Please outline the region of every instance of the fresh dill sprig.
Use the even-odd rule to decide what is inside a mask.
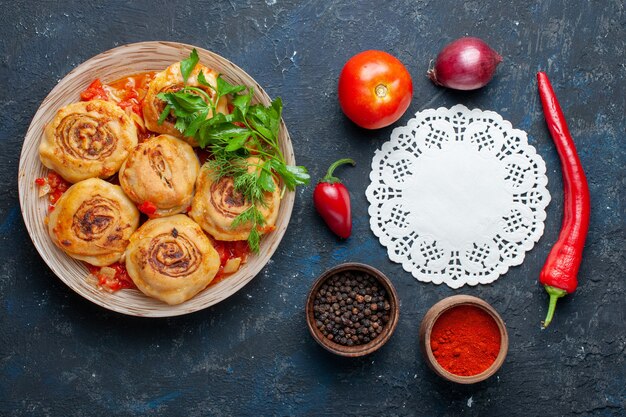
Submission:
[[[257,205],[252,205],[237,216],[232,223],[232,227],[235,228],[243,224],[250,224],[252,228],[248,238],[248,244],[252,250],[256,253],[259,249],[260,238],[261,234],[259,230],[261,228],[265,225],[265,218],[256,206]]]

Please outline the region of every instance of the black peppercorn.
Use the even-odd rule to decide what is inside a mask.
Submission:
[[[387,299],[385,290],[379,287],[378,280],[366,273],[343,272],[331,276],[321,286],[315,297],[313,309],[315,321],[315,325],[327,339],[345,346],[351,346],[365,344],[376,338],[383,330],[385,325],[389,320],[390,303]]]

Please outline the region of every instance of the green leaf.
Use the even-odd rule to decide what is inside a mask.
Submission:
[[[216,91],[216,87],[212,85],[207,81],[205,76],[202,70],[201,70],[198,75],[198,82],[202,85],[206,86],[210,88],[214,91]]]
[[[254,117],[250,117],[247,119],[250,125],[260,134],[266,138],[272,141],[276,138],[274,136],[273,134],[258,118]]]
[[[278,134],[279,134],[282,109],[282,102],[280,98],[278,98],[273,101],[271,106],[265,107],[259,104],[258,105],[250,106],[247,117],[249,124],[253,126],[264,137],[277,147]]]
[[[221,124],[213,126],[203,125],[198,131],[199,143],[201,146],[205,146],[209,144],[213,144],[222,143],[225,148],[232,139],[241,137],[246,138],[249,136],[249,131],[246,129],[227,123],[229,124]],[[235,147],[229,152],[233,152],[240,148]]]
[[[209,126],[216,126],[224,124],[228,125],[232,125],[235,120],[236,122],[236,118],[231,114],[226,115],[222,113],[218,113],[214,115],[211,118],[206,120],[206,125]]]
[[[241,85],[237,86],[231,84],[224,80],[220,74],[217,79],[217,89],[220,96],[224,96],[230,94],[238,93],[245,90],[247,87]]]
[[[201,125],[206,119],[208,115],[208,108],[206,110],[199,112],[191,121],[187,126],[183,132],[184,136],[190,137],[194,137]]]
[[[186,119],[181,117],[179,118],[177,118],[174,126],[178,131],[182,133],[183,132],[186,130],[188,124]]]
[[[306,167],[302,166],[295,166],[287,165],[286,168],[291,175],[293,179],[293,184],[296,186],[309,184],[310,180],[310,176]]]
[[[231,123],[226,123],[212,126],[207,129],[207,133],[215,137],[220,137],[226,140],[237,136],[243,136],[248,137],[249,133],[248,129],[237,126]]]
[[[199,57],[196,49],[194,48],[187,59],[181,61],[180,66],[181,72],[183,76],[184,82],[186,83],[193,70],[199,61]]]
[[[269,112],[269,109],[261,105],[255,105],[250,107],[248,111],[250,116],[257,119],[257,123],[266,126],[270,126],[270,118],[272,117]]]
[[[170,104],[171,100],[172,100],[171,95],[173,93],[158,93],[157,96],[158,98],[167,103]]]
[[[158,120],[158,125],[162,125],[162,124],[168,116],[170,113],[171,109],[171,105],[167,104],[161,113]]]
[[[282,100],[279,96],[271,103],[271,109],[274,111],[270,120],[270,125],[269,127],[273,134],[275,138],[278,138],[280,129],[280,125],[282,114],[283,105],[282,104]]]
[[[273,175],[271,167],[272,165],[272,160],[268,160],[263,164],[259,174],[258,183],[261,188],[266,192],[273,192],[275,189],[275,183],[273,179]]]
[[[203,111],[207,109],[208,107],[207,103],[203,99],[203,98],[197,95],[189,93],[167,93],[172,95],[174,98],[172,102],[174,109],[175,115],[178,117],[184,117],[190,115],[194,113]]]
[[[182,90],[175,93],[173,94],[178,94],[187,93],[194,94],[202,98],[207,103],[212,101],[212,97],[204,90],[200,88],[191,86],[187,86]]]
[[[294,190],[296,186],[309,184],[310,180],[310,176],[307,170],[304,166],[289,166],[281,162],[276,161],[274,169],[281,177],[286,187],[290,190]]]
[[[252,98],[253,94],[252,89],[246,94],[236,95],[232,101],[233,106],[241,112],[242,121],[245,117]]]
[[[277,97],[272,101],[271,106],[271,107],[275,112],[280,119],[280,115],[281,117],[283,107],[282,100],[280,97]]]
[[[234,152],[242,148],[245,144],[249,136],[247,132],[231,137],[229,141],[227,146],[225,147],[225,151],[230,152]]]

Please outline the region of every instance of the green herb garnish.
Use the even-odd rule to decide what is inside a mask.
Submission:
[[[311,179],[305,166],[291,166],[287,164],[279,145],[279,135],[282,111],[282,102],[280,98],[274,99],[269,107],[252,103],[254,92],[252,87],[231,84],[219,75],[215,85],[210,85],[202,71],[197,76],[200,85],[208,87],[212,94],[207,93],[204,89],[188,85],[176,92],[161,93],[157,96],[167,104],[159,117],[159,123],[163,122],[170,113],[176,117],[175,128],[188,137],[193,137],[202,148],[208,148],[214,157],[206,162],[216,181],[225,176],[233,178],[235,188],[252,205],[233,220],[232,228],[244,224],[250,224],[252,228],[248,241],[251,250],[256,253],[259,249],[260,234],[259,229],[265,225],[265,219],[257,207],[265,205],[264,193],[275,191],[274,175],[280,177],[284,185],[282,192],[286,189],[294,190],[296,186],[308,184]],[[200,59],[195,48],[188,58],[181,62],[181,70],[185,82]],[[231,95],[232,113],[227,115],[216,112],[220,98]],[[246,159],[250,156],[258,156],[262,161],[252,169]]]
[[[187,59],[183,60],[180,65],[184,81],[186,82],[190,75],[193,70],[199,61],[199,57],[196,49],[194,48]]]

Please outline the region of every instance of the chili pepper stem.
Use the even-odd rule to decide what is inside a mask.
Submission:
[[[330,165],[326,174],[320,181],[324,183],[339,183],[341,182],[339,178],[333,176],[334,170],[341,165],[349,163],[353,166],[356,165],[354,160],[350,158],[342,158]]]
[[[554,315],[557,302],[558,299],[566,295],[568,293],[565,290],[547,285],[543,285],[550,298],[549,303],[549,307],[546,318],[542,323],[542,328],[547,328],[549,324],[550,324],[552,320]]]

